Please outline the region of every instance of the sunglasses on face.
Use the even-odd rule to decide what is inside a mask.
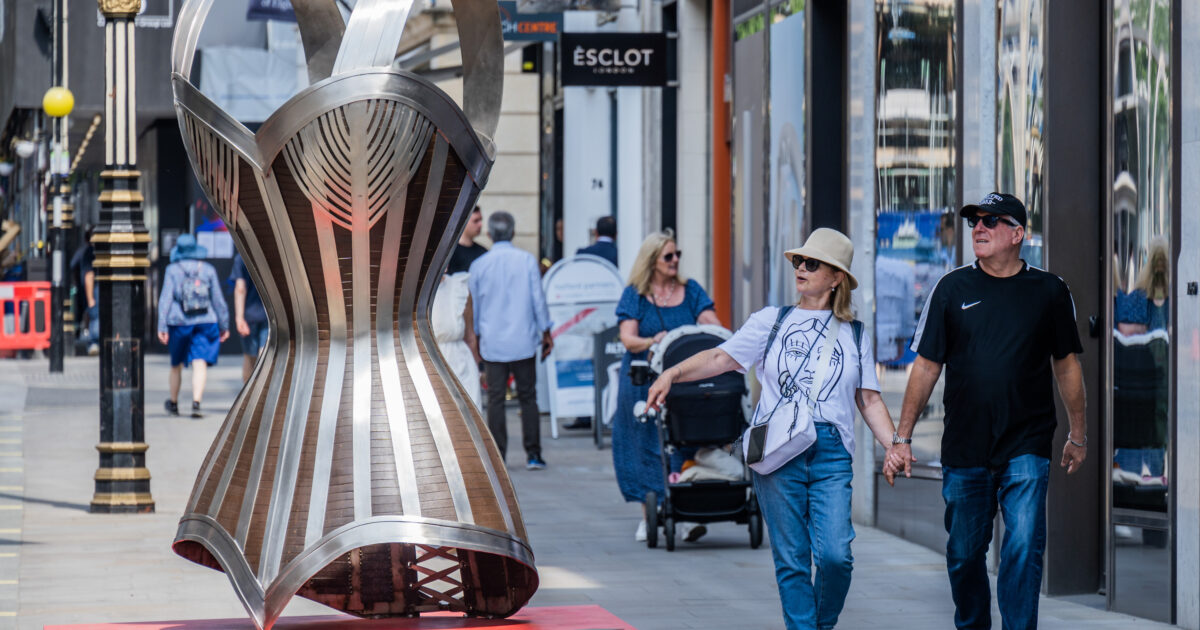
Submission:
[[[670,252],[662,255],[662,260],[669,263],[681,258],[681,251],[677,250],[674,252]]]
[[[792,258],[792,262],[794,269],[799,269],[802,265],[809,272],[816,272],[823,263],[817,259],[804,257],[799,255],[794,255]]]
[[[981,221],[986,229],[994,229],[1000,223],[1004,223],[1012,227],[1018,227],[1018,224],[999,215],[987,215],[981,216],[977,215],[975,216],[967,217],[967,221],[970,228],[975,228]]]

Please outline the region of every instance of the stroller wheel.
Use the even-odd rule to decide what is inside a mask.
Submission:
[[[675,545],[675,521],[672,517],[667,517],[664,522],[664,535],[667,551],[674,551]]]
[[[657,545],[658,529],[658,509],[657,494],[653,491],[648,491],[645,497],[644,504],[646,526],[646,543],[648,548],[655,548]]]
[[[750,545],[751,549],[756,549],[761,546],[763,539],[763,527],[762,518],[756,498],[752,494],[749,504],[749,514],[747,520],[750,538]]]

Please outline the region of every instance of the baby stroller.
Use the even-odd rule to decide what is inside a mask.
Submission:
[[[705,523],[731,521],[748,526],[751,548],[757,549],[762,543],[763,529],[761,514],[744,463],[739,479],[701,480],[669,483],[670,454],[683,447],[723,447],[737,440],[746,428],[750,403],[744,375],[731,371],[708,379],[674,384],[660,412],[646,411],[644,403],[638,403],[635,413],[642,422],[653,421],[657,424],[665,495],[659,506],[659,498],[652,490],[645,498],[647,544],[651,549],[657,546],[658,525],[662,525],[667,551],[675,550],[675,525],[680,522]],[[717,325],[692,325],[671,330],[653,349],[653,358],[645,368],[654,376],[696,354],[715,347],[731,336],[731,332]]]

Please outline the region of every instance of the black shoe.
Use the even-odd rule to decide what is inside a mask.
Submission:
[[[201,412],[201,405],[199,401],[193,401],[192,404],[191,418],[201,418],[204,416]]]
[[[542,470],[546,468],[546,464],[540,455],[530,455],[527,460],[527,470]]]
[[[587,417],[578,417],[570,423],[562,426],[565,429],[591,429],[591,419]]]
[[[177,402],[168,399],[164,401],[164,407],[167,413],[172,416],[178,416],[179,414]]]

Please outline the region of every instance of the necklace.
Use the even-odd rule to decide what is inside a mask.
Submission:
[[[677,283],[672,281],[669,289],[665,296],[662,293],[658,288],[653,288],[653,292],[656,304],[664,303],[671,299],[676,289]]]

